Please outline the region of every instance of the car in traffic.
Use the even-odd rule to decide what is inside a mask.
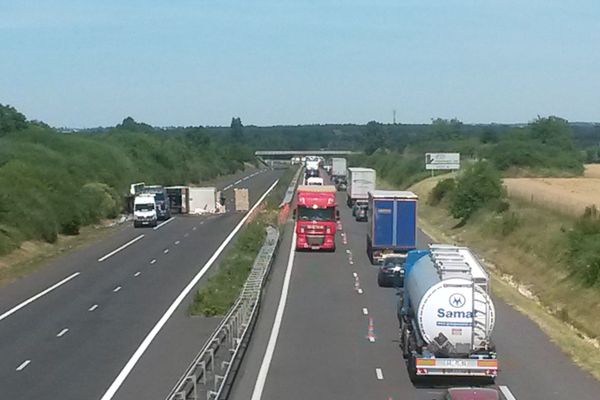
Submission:
[[[357,203],[357,205],[355,205],[356,209],[354,212],[354,214],[356,221],[365,222],[369,221],[368,220],[368,204],[366,203]]]
[[[355,217],[356,217],[357,211],[359,208],[363,208],[367,209],[368,207],[368,202],[365,200],[357,200],[352,206],[352,216]]]
[[[404,282],[404,273],[405,275],[404,265],[406,258],[406,254],[392,254],[384,256],[382,264],[379,265],[379,269],[377,279],[378,286],[383,287],[402,287]]]
[[[499,400],[500,396],[497,390],[492,388],[449,388],[443,399],[446,400]]]

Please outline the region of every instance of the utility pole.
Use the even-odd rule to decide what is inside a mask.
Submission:
[[[396,111],[394,108],[393,113],[393,124],[396,125]]]

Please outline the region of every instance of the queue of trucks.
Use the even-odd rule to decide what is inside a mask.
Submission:
[[[484,265],[468,248],[451,245],[429,245],[427,250],[417,250],[417,208],[418,196],[408,191],[376,190],[376,173],[373,169],[350,167],[341,172],[341,166],[346,166],[346,159],[334,159],[327,164],[329,173],[336,186],[325,185],[311,186],[302,185],[297,188],[296,206],[294,210],[297,250],[335,250],[336,227],[339,216],[336,200],[336,190],[340,182],[347,183],[346,204],[353,208],[353,215],[366,219],[369,224],[366,236],[366,252],[371,263],[381,268],[387,265],[386,260],[394,260],[394,286],[398,292],[397,316],[399,323],[400,344],[410,377],[414,381],[430,377],[468,377],[493,381],[499,371],[495,347],[491,339],[495,321],[495,309],[490,294],[490,280]],[[319,176],[320,163],[308,158],[305,167],[306,177]],[[397,259],[403,260],[397,268]],[[361,210],[366,210],[365,218]]]

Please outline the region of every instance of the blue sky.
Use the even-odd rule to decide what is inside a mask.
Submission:
[[[332,1],[189,0],[17,1],[0,0],[0,103],[11,104],[30,117],[58,126],[85,127],[114,125],[127,116],[155,125],[228,125],[232,116],[241,116],[243,123],[260,125],[341,122],[365,123],[371,120],[390,122],[395,108],[399,122],[429,122],[432,117],[457,118],[466,122],[526,122],[540,115],[558,115],[573,121],[600,121],[600,1],[508,0],[408,0]]]

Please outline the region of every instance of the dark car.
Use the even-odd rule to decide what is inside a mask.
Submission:
[[[361,221],[365,222],[368,221],[368,205],[359,205],[356,209],[354,213],[356,221]]]
[[[379,267],[377,282],[380,287],[402,287],[404,279],[404,264],[406,259],[406,255],[395,254],[393,255],[384,256],[383,263]]]
[[[496,389],[488,388],[450,388],[447,392],[443,400],[499,400],[500,398],[498,391]]]

